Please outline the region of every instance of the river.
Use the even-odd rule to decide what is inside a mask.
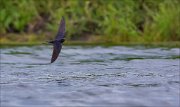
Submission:
[[[30,106],[46,107],[53,106],[116,106],[132,107],[135,106],[142,107],[146,106],[151,107],[180,107],[180,94],[180,54],[179,48],[171,48],[159,47],[153,48],[141,46],[128,47],[124,46],[113,46],[109,47],[95,46],[64,46],[60,54],[60,57],[52,64],[49,63],[51,58],[52,50],[52,46],[36,46],[30,47],[22,46],[24,47],[1,48],[0,65],[1,76],[0,80],[1,90],[0,89],[1,97],[1,106],[21,106],[25,107]]]

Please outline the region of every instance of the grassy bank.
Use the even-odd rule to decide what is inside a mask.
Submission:
[[[66,40],[64,44],[65,45],[71,45],[94,46],[98,45],[103,46],[114,46],[118,45],[125,46],[135,46],[139,45],[151,47],[180,47],[180,42],[178,41],[168,41],[160,42],[156,41],[152,42],[148,41],[149,40],[139,39],[137,38],[136,40],[126,41],[127,42],[120,40],[123,38],[118,38],[119,36],[113,38],[112,36],[91,36],[87,38],[81,38],[78,40]],[[53,36],[50,37],[33,35],[16,35],[12,34],[10,35],[2,36],[0,39],[0,47],[5,47],[22,46],[30,46],[41,45],[45,45],[42,43],[44,43],[49,40],[52,40],[53,38]],[[12,37],[13,35],[13,39]]]

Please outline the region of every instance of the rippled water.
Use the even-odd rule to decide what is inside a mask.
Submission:
[[[133,106],[151,106],[178,107],[180,98],[179,99],[180,91],[179,92],[180,85],[180,79],[179,69],[180,63],[179,48],[156,48],[134,47],[125,47],[121,46],[107,47],[98,47],[64,46],[60,56],[55,63],[49,64],[51,56],[52,47],[42,46],[36,46],[34,47],[27,47],[5,48],[1,48],[1,79],[1,106],[36,106],[36,105],[44,107],[45,106],[82,106],[86,105],[91,106],[99,105],[132,107]]]

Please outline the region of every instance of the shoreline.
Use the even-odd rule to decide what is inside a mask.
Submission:
[[[166,42],[150,42],[152,43],[144,42],[127,42],[113,43],[97,42],[93,42],[83,41],[85,42],[79,41],[68,41],[64,43],[64,46],[108,46],[106,47],[111,46],[138,46],[153,47],[161,47],[176,48],[176,47],[179,48],[180,46],[180,42],[176,41]],[[22,43],[18,42],[1,42],[0,44],[0,48],[7,47],[11,47],[26,46],[32,46],[45,45],[47,45],[42,43],[44,42],[20,42]]]

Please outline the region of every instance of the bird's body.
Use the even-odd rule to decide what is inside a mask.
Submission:
[[[65,20],[63,16],[60,23],[60,26],[57,34],[55,40],[51,41],[48,42],[48,43],[53,45],[53,51],[52,55],[51,62],[52,63],[58,58],[59,54],[61,51],[63,42],[65,41]]]

